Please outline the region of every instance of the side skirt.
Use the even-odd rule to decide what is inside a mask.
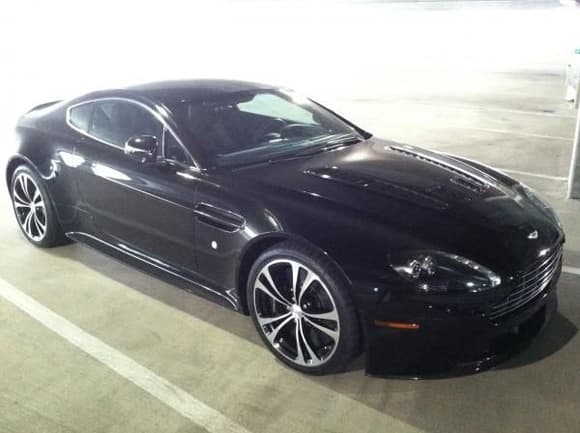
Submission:
[[[83,244],[107,255],[123,263],[128,264],[140,270],[153,275],[167,282],[180,288],[226,307],[235,311],[242,312],[241,306],[239,301],[235,295],[235,290],[227,290],[225,294],[202,283],[182,273],[178,270],[163,262],[154,258],[149,257],[137,251],[125,246],[119,246],[87,233],[81,232],[67,232],[66,235],[73,240]]]

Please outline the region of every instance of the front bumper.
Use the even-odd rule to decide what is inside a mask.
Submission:
[[[462,315],[450,313],[446,318],[437,317],[430,319],[428,314],[422,316],[420,320],[408,320],[419,325],[419,329],[397,329],[376,326],[375,319],[386,319],[375,314],[367,319],[366,334],[366,374],[380,376],[430,377],[473,373],[489,368],[524,348],[550,321],[557,308],[556,287],[559,271],[548,287],[532,301],[499,321],[493,321],[480,315]]]

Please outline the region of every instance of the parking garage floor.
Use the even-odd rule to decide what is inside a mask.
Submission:
[[[443,107],[436,100],[413,105],[414,118],[421,118],[421,130],[398,123],[392,135],[402,140],[473,157],[511,170],[515,176],[541,191],[555,205],[567,228],[566,271],[560,280],[560,313],[532,347],[497,369],[473,376],[423,381],[377,379],[364,376],[360,359],[348,373],[322,378],[307,377],[289,370],[273,359],[256,336],[250,320],[112,260],[79,244],[48,250],[37,249],[27,243],[16,227],[8,200],[3,196],[0,212],[0,284],[10,284],[70,322],[164,378],[252,432],[272,431],[389,432],[433,431],[450,432],[580,432],[580,339],[577,334],[580,323],[580,203],[564,201],[565,156],[569,150],[569,141],[561,139],[537,139],[495,130],[532,130],[537,134],[570,137],[573,119],[523,112],[511,113],[491,108]],[[0,432],[88,432],[202,431],[200,427],[74,346],[0,296]],[[533,153],[510,159],[509,153],[524,141],[536,141]],[[453,114],[459,127],[449,134],[439,127],[439,117]],[[380,112],[392,109],[394,118],[397,104],[385,103]],[[482,143],[478,147],[463,143]]]
[[[565,201],[566,180],[576,113],[562,100],[563,73],[548,67],[482,70],[465,74],[457,70],[431,73],[431,86],[408,88],[382,86],[383,92],[369,92],[370,82],[408,82],[415,68],[390,68],[375,71],[367,83],[336,91],[336,87],[320,85],[319,92],[339,111],[379,136],[469,157],[499,167],[541,192],[554,205],[566,228],[565,269],[559,285],[559,314],[532,346],[497,368],[475,375],[433,380],[378,379],[364,376],[362,359],[357,360],[347,373],[324,377],[309,377],[290,370],[276,361],[262,345],[249,319],[213,304],[77,244],[49,250],[38,249],[28,244],[18,230],[6,193],[0,201],[0,432],[252,432],[458,432],[580,433],[580,201]],[[454,83],[454,74],[463,78]]]

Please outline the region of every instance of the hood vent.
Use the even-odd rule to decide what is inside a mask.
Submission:
[[[325,168],[314,169],[305,171],[306,174],[333,181],[385,195],[398,199],[433,209],[440,210],[444,210],[449,207],[448,203],[421,192],[385,180],[370,176],[365,176],[358,173],[343,169]]]
[[[454,183],[478,193],[482,193],[493,184],[485,178],[480,176],[475,175],[454,165],[452,165],[440,159],[429,156],[403,147],[395,146],[390,146],[391,150],[439,167],[451,172],[459,177],[450,180]]]

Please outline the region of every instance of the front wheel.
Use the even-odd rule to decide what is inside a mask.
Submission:
[[[344,370],[348,364],[359,352],[360,336],[358,319],[348,284],[334,263],[326,256],[320,252],[293,242],[284,242],[268,250],[258,258],[251,270],[247,292],[250,311],[255,325],[262,339],[275,356],[289,366],[304,373],[320,375]]]

